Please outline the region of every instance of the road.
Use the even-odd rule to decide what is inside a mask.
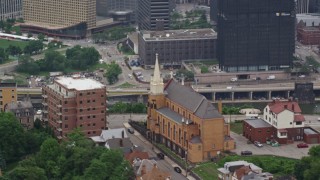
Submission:
[[[137,132],[136,133],[136,130],[134,134],[127,133],[130,139],[134,145],[137,145],[143,148],[143,151],[148,152],[149,156],[150,157],[154,158],[157,162],[158,167],[162,170],[168,172],[172,175],[172,179],[175,180],[183,180],[187,178],[185,177],[181,174],[176,173],[173,169],[173,165],[175,166],[176,164],[166,157],[165,160],[159,160],[156,155],[156,153],[160,151],[156,150],[152,150],[152,144],[148,141],[141,135]],[[139,121],[144,121],[146,120],[146,116],[145,114],[137,115],[132,115],[128,114],[122,115],[124,114],[118,115],[111,115],[107,117],[108,121],[108,127],[112,129],[112,128],[131,127],[128,123],[128,121],[131,117],[132,120]]]

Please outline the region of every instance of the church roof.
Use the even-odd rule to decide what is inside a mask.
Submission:
[[[205,119],[217,118],[221,118],[223,117],[209,101],[202,95],[196,92],[190,87],[184,86],[172,80],[166,85],[165,89],[167,98],[168,98],[178,104],[187,109],[193,113],[200,118]]]

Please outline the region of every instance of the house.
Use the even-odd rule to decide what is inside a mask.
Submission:
[[[94,136],[89,138],[94,141],[97,145],[107,147],[105,148],[112,149],[121,149],[126,155],[126,153],[130,153],[133,146],[132,142],[130,140],[127,135],[125,128],[117,128],[119,129],[114,129],[104,130],[102,131],[100,136]]]
[[[125,155],[125,159],[131,163],[132,165],[134,161],[134,160],[138,159],[142,160],[145,159],[149,159],[149,157],[148,152],[134,151],[132,151],[132,152]]]
[[[161,170],[157,167],[157,163],[155,160],[151,160],[143,159],[145,160],[140,160],[138,170],[137,168],[136,175],[136,180],[170,180],[171,178],[171,177],[170,173]],[[136,164],[138,164],[137,162]]]
[[[269,180],[273,179],[273,175],[270,173],[263,173],[261,168],[257,166],[252,163],[249,163],[245,161],[235,161],[233,162],[227,162],[225,163],[223,168],[219,168],[218,171],[218,178],[221,180],[243,180],[247,179],[264,180]]]
[[[305,119],[303,115],[300,113],[302,112],[299,105],[296,101],[288,100],[290,101],[281,101],[277,100],[270,103],[264,108],[263,113],[263,120],[274,127],[275,131],[274,130],[273,138],[277,140],[279,143],[284,144],[294,141],[299,141],[303,140],[303,135],[304,123]]]
[[[273,126],[265,122],[264,120],[260,119],[248,119],[243,121],[243,136],[244,136],[249,140],[252,142],[257,141],[261,142],[262,143],[266,143],[267,140],[273,138],[273,133],[274,129]]]
[[[216,109],[209,100],[208,100],[202,95],[198,93],[191,88],[177,82],[172,79],[165,85],[160,75],[160,70],[158,60],[158,55],[156,55],[156,60],[154,74],[150,83],[150,90],[147,107],[147,121],[148,137],[154,142],[163,144],[170,149],[170,150],[183,157],[187,157],[188,160],[193,163],[201,162],[210,159],[215,156],[220,152],[226,150],[231,150],[235,148],[234,140],[230,136],[230,129],[229,124],[226,124],[224,118]]]
[[[20,123],[25,129],[32,129],[34,126],[34,110],[31,101],[25,101],[19,101],[15,102],[13,101],[5,106],[5,111],[7,112],[11,112],[15,115],[17,119]]]

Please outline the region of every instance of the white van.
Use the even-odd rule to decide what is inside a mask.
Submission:
[[[235,82],[239,79],[236,78],[231,78],[231,82]]]
[[[269,75],[267,78],[267,80],[271,80],[276,79],[275,76],[276,75]]]

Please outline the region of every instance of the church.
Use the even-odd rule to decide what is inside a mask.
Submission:
[[[224,118],[213,105],[213,104],[202,95],[196,92],[190,87],[182,85],[173,79],[172,79],[166,84],[163,83],[163,79],[161,77],[158,59],[158,55],[156,55],[156,61],[154,70],[154,74],[150,82],[150,90],[148,98],[147,113],[147,127],[149,131],[149,138],[151,138],[153,142],[163,144],[174,152],[182,157],[186,157],[190,163],[195,163],[209,160],[225,150],[231,150],[235,148],[234,140],[230,136],[230,128],[229,124],[226,124]]]

